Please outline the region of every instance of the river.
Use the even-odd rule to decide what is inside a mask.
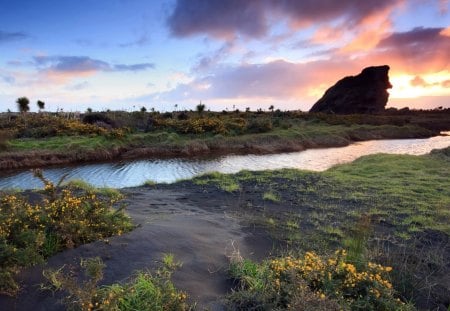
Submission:
[[[186,159],[182,158],[166,159],[152,159],[110,163],[86,164],[61,168],[50,168],[44,169],[44,176],[53,181],[57,181],[65,174],[69,174],[65,180],[80,179],[98,187],[107,187],[118,188],[138,186],[149,180],[159,183],[163,182],[170,183],[180,179],[191,178],[208,172],[235,173],[242,170],[259,170],[289,168],[293,168],[317,171],[322,171],[338,164],[350,162],[361,156],[378,153],[422,155],[428,153],[433,149],[438,149],[450,146],[450,136],[437,136],[432,138],[422,139],[412,139],[378,140],[359,142],[344,147],[312,149],[298,152],[264,155],[230,155],[217,158],[201,159]],[[31,189],[43,187],[42,183],[27,170],[0,177],[0,189]],[[450,131],[442,134],[450,135]]]

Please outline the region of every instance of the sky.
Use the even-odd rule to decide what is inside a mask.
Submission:
[[[327,89],[344,76],[357,75],[365,66],[390,65],[390,79],[392,86],[388,107],[433,109],[440,106],[450,107],[450,4],[448,0],[165,0],[0,0],[0,111],[17,111],[16,98],[24,96],[29,98],[31,111],[37,111],[36,100],[43,100],[47,111],[84,111],[88,108],[95,110],[137,110],[143,107],[164,111],[192,109],[201,101],[209,110],[268,109],[271,105],[280,110],[309,110]]]

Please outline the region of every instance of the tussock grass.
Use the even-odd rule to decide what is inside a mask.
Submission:
[[[231,175],[223,174],[216,172],[211,172],[213,173],[208,173],[201,176],[193,179],[193,182],[198,185],[216,185],[222,190],[228,192],[235,192],[240,189],[240,185]]]
[[[177,311],[191,310],[194,308],[186,302],[187,298],[187,294],[176,289],[171,280],[173,271],[180,265],[174,261],[173,254],[167,254],[163,257],[161,265],[155,272],[145,271],[139,271],[126,282],[103,286],[97,284],[103,279],[103,270],[105,266],[100,258],[90,258],[81,260],[80,267],[85,271],[84,281],[80,281],[81,277],[66,267],[62,267],[57,270],[45,270],[44,274],[49,284],[44,286],[44,289],[48,289],[54,291],[65,291],[67,295],[64,300],[69,309],[73,309],[86,311],[97,310],[115,310],[130,311],[134,310]]]
[[[276,194],[272,192],[265,192],[263,195],[263,199],[267,201],[276,202],[280,201],[280,199],[277,194]]]

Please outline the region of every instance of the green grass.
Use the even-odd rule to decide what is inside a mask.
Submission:
[[[263,199],[267,201],[275,202],[279,202],[280,200],[280,199],[277,194],[276,194],[272,192],[265,192],[263,195]]]
[[[193,182],[198,185],[216,185],[220,189],[227,192],[235,192],[239,190],[240,186],[238,182],[234,179],[232,175],[223,174],[216,172],[212,172],[193,179]]]
[[[401,155],[385,155],[381,154],[363,157],[350,164],[338,166],[322,173],[346,190],[346,194],[364,191],[370,195],[366,199],[362,198],[356,200],[361,201],[368,201],[373,200],[372,210],[368,210],[369,213],[377,212],[373,208],[377,208],[395,223],[408,225],[415,222],[421,230],[428,229],[434,229],[444,231],[450,235],[450,222],[448,206],[450,205],[450,165],[441,159],[440,155],[415,156]],[[384,202],[385,207],[381,208]]]
[[[442,158],[443,152],[424,156],[392,155],[381,154],[365,156],[349,164],[341,165],[320,173],[288,169],[273,171],[250,172],[245,171],[232,175],[220,174],[216,173],[195,178],[193,182],[199,185],[205,184],[214,185],[222,189],[232,184],[234,189],[246,187],[256,183],[261,190],[263,199],[283,204],[284,200],[274,194],[289,191],[301,210],[303,205],[312,207],[307,213],[312,216],[322,214],[327,210],[328,216],[323,219],[316,219],[319,225],[333,221],[342,226],[338,230],[346,230],[344,225],[350,221],[359,219],[359,215],[363,214],[387,221],[396,226],[398,231],[404,231],[412,223],[416,226],[415,231],[422,231],[428,229],[443,231],[450,235],[450,177],[450,163]]]
[[[70,151],[81,150],[94,150],[98,148],[107,148],[112,146],[114,142],[102,136],[91,136],[93,137],[85,136],[60,136],[56,137],[52,137],[39,139],[33,138],[12,139],[9,143],[11,151],[25,151],[40,150],[63,151],[72,150]]]
[[[189,305],[186,301],[187,295],[175,287],[171,280],[173,271],[178,267],[172,254],[166,254],[163,259],[161,265],[155,272],[145,271],[137,271],[135,275],[125,282],[104,286],[97,285],[103,279],[103,270],[105,266],[100,258],[95,258],[83,259],[80,264],[85,273],[84,281],[80,281],[79,277],[75,271],[71,270],[64,266],[57,270],[45,270],[44,275],[50,285],[43,285],[44,289],[48,289],[54,291],[64,291],[67,295],[64,300],[65,303],[69,309],[82,310],[119,310],[126,311],[141,310],[164,311],[177,311],[192,310],[193,306]]]

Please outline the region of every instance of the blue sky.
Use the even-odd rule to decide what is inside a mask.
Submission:
[[[15,98],[28,96],[35,111],[37,99],[45,101],[47,110],[83,111],[90,107],[95,110],[110,109],[136,110],[143,106],[160,110],[191,109],[201,100],[210,110],[257,108],[267,109],[271,105],[281,109],[309,109],[328,87],[344,76],[357,74],[366,66],[387,64],[391,66],[390,77],[393,85],[389,105],[398,107],[431,108],[442,106],[450,107],[450,5],[448,0],[283,0],[175,0],[171,1],[119,0],[40,1],[0,0],[0,111],[16,110]]]

